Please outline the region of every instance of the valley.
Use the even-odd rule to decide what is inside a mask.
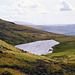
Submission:
[[[71,36],[65,35],[49,32],[44,31],[39,29],[37,29],[30,27],[19,25],[12,22],[5,21],[0,19],[0,74],[1,74],[6,71],[10,72],[12,75],[16,74],[17,75],[43,75],[41,74],[48,75],[75,75],[75,36]],[[29,43],[37,41],[41,41],[41,40],[45,41],[46,40],[50,40],[52,39],[56,41],[61,43],[57,45],[52,47],[53,49],[53,53],[51,53],[44,55],[40,55],[42,56],[35,55],[21,49],[16,48],[13,46],[17,45]],[[48,46],[47,43],[46,45]],[[32,51],[32,48],[31,49]]]

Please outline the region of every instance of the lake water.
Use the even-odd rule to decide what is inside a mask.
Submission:
[[[52,39],[53,40],[45,40],[37,41],[29,43],[17,45],[14,47],[16,47],[23,50],[36,55],[44,55],[50,53],[54,52],[53,51],[53,48],[52,47],[58,44],[60,44],[60,43]]]

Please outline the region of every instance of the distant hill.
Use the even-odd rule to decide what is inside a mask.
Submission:
[[[68,35],[75,36],[75,24],[62,24],[50,25],[34,25],[29,23],[16,21],[14,23],[22,25],[31,27],[43,30],[49,32],[51,32],[61,34]]]
[[[41,25],[34,25],[36,26],[32,25],[31,26],[31,27],[43,30],[49,32],[57,33],[67,35],[75,36],[75,24],[71,24],[73,25],[67,25],[57,26],[53,26]]]
[[[34,24],[26,22],[16,21],[14,21],[15,24],[26,25],[34,25]]]

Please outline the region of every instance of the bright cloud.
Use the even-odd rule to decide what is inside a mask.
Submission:
[[[73,7],[75,6],[74,2],[75,2],[74,0],[0,0],[0,18],[7,20],[14,21],[24,21],[36,24],[45,24],[56,23],[60,23],[58,22],[63,23],[67,23],[71,21],[71,23],[75,23],[75,9]],[[68,11],[70,12],[66,13],[68,12],[62,12],[59,10]],[[70,11],[71,9],[73,11]]]
[[[38,15],[39,14],[48,14],[51,12],[49,11],[44,7],[46,6],[44,6],[37,0],[13,0],[15,1],[11,0],[8,0],[8,3],[12,3],[9,5],[10,4],[6,4],[2,1],[0,2],[3,2],[3,5],[0,5],[0,11],[1,9],[0,13],[3,18],[5,17],[6,19],[6,17],[9,18],[18,18],[20,16],[24,17],[26,13],[27,14],[32,14],[30,15],[34,14]],[[5,1],[6,1],[7,0],[5,0]]]
[[[6,10],[7,8],[7,12],[9,7],[9,11],[11,9],[13,11],[20,12],[21,14],[26,13],[24,14],[29,13],[34,13],[32,14],[39,13],[49,13],[48,9],[47,11],[46,9],[43,5],[38,2],[38,0],[18,0],[12,1],[14,0],[8,0],[11,1],[12,5],[11,4],[10,8],[8,4]],[[12,13],[12,12],[11,11],[11,13]]]

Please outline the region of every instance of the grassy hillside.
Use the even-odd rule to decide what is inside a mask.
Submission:
[[[50,39],[58,37],[62,36],[61,37],[64,35],[53,34],[55,33],[50,33],[37,29],[36,29],[29,27],[15,24],[11,22],[3,21],[5,20],[0,20],[0,39],[5,41],[10,44],[15,45],[23,43],[26,43],[34,41],[46,39]]]
[[[0,21],[0,40],[1,38],[0,43],[0,73],[1,75],[4,71],[8,71],[12,73],[12,75],[51,75],[49,74],[54,75],[75,75],[75,36],[69,36],[63,35],[52,33],[47,32],[37,29],[32,28],[30,27],[19,25],[14,24],[14,23],[1,20]],[[48,54],[44,56],[39,56],[28,53],[27,52],[16,48],[12,46],[10,46],[12,45],[18,45],[16,44],[26,43],[39,40],[47,40],[49,39],[53,39],[59,42],[60,42],[60,44],[55,46],[54,48],[53,46],[54,50],[52,54]],[[10,43],[8,44],[6,43]],[[10,44],[12,44],[10,45],[9,44]]]
[[[7,71],[11,73],[13,75],[43,75],[41,74],[47,75],[51,75],[49,74],[54,75],[59,75],[57,74],[62,75],[71,75],[69,74],[73,75],[75,74],[74,69],[75,69],[75,65],[68,65],[66,62],[66,65],[63,61],[64,61],[63,59],[62,62],[61,61],[61,59],[57,61],[56,59],[49,58],[44,56],[40,56],[31,54],[28,53],[18,49],[0,40],[0,75],[4,72]]]

